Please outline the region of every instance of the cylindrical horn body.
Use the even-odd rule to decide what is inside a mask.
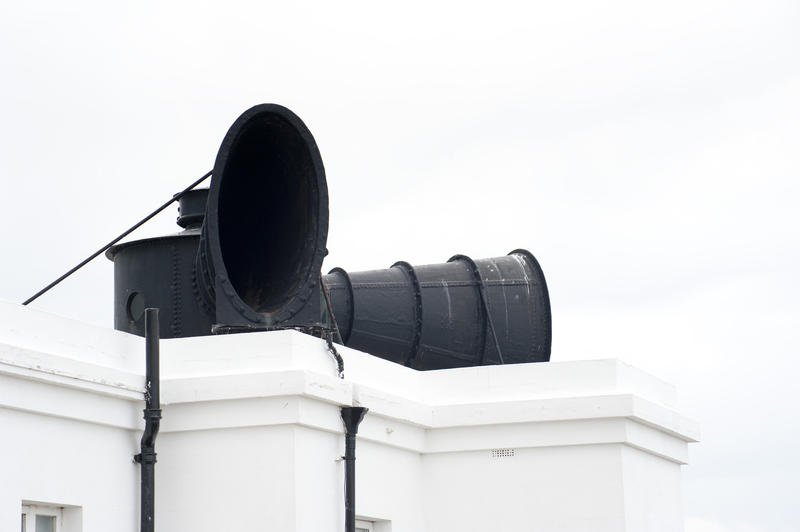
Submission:
[[[516,250],[503,257],[473,260],[459,254],[446,263],[413,267],[405,262],[396,263],[390,269],[349,273],[337,267],[322,279],[330,293],[333,311],[344,345],[417,369],[434,369],[493,364],[549,361],[551,345],[551,318],[549,296],[543,273],[536,259],[526,250]]]
[[[142,240],[113,246],[106,255],[115,262],[115,329],[144,335],[143,318],[137,313],[140,306],[161,308],[160,325],[164,338],[277,327],[299,327],[319,325],[322,320],[320,269],[326,250],[328,223],[328,198],[324,167],[315,141],[303,122],[288,109],[274,104],[262,104],[249,109],[236,120],[227,133],[217,155],[209,190],[196,190],[181,198],[181,215],[177,222],[188,229],[177,235]]]

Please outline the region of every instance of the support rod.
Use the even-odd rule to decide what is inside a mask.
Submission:
[[[54,281],[23,302],[22,305],[27,305],[32,302],[94,259],[113,245],[145,223],[158,214],[174,202],[178,200],[195,187],[211,175],[211,170],[186,188],[180,192],[174,195],[171,199],[164,203],[154,211],[102,247]]]
[[[368,409],[363,407],[341,407],[341,414],[345,427],[345,532],[355,532],[355,455],[356,437],[359,425]]]
[[[141,452],[134,457],[134,461],[141,464],[141,498],[140,502],[141,518],[140,532],[154,532],[155,472],[156,455],[155,450],[155,442],[159,429],[161,416],[160,401],[160,381],[159,332],[158,309],[148,308],[145,313],[146,376],[145,381],[145,399],[146,405],[144,411],[145,428],[141,440]]]

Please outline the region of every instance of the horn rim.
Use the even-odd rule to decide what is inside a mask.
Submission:
[[[266,103],[254,106],[242,113],[230,127],[219,148],[212,173],[205,224],[208,238],[210,257],[214,269],[216,282],[221,283],[225,295],[244,318],[254,323],[273,323],[286,321],[299,312],[312,295],[315,286],[319,281],[319,275],[326,250],[329,217],[327,184],[323,162],[315,139],[305,124],[297,115],[287,108],[277,104]],[[317,214],[315,227],[309,233],[309,238],[313,238],[315,245],[311,260],[305,265],[301,281],[282,305],[273,312],[258,312],[242,300],[232,283],[223,257],[218,216],[221,186],[230,157],[241,135],[251,122],[266,115],[278,116],[292,126],[306,144],[315,175],[311,180],[316,190],[316,205],[313,207]]]

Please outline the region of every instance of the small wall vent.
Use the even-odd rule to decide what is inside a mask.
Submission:
[[[494,449],[490,451],[490,457],[495,459],[511,457],[515,457],[515,449]]]

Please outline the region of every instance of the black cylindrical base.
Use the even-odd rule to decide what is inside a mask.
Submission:
[[[200,229],[189,229],[178,234],[129,242],[112,247],[106,255],[114,261],[114,329],[144,336],[144,307],[160,308],[159,317],[161,338],[171,338],[210,335],[214,319],[214,312],[201,296],[196,278],[195,265],[200,239]]]

